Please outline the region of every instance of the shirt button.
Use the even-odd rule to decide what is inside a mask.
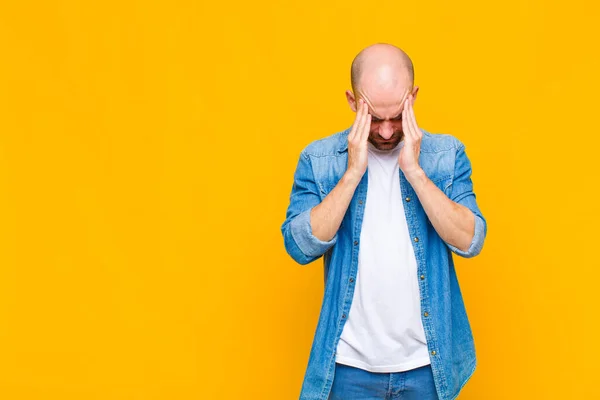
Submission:
[[[422,274],[420,277],[421,280],[424,280],[425,278],[424,274],[423,276]]]
[[[358,245],[358,241],[355,240],[354,243],[354,245]]]
[[[354,282],[354,278],[351,277],[349,280],[351,283]]]
[[[410,200],[410,197],[407,197],[405,198],[406,202],[410,202],[411,198]]]
[[[342,317],[342,319],[345,319],[346,318],[346,314],[343,314]]]
[[[424,312],[424,316],[427,317],[428,317],[429,313],[428,315],[428,312]]]
[[[432,355],[436,355],[436,351],[434,349],[431,353]]]
[[[419,240],[418,236],[417,238],[416,236],[414,239],[415,242],[418,242]]]
[[[363,201],[361,200],[359,200],[359,204],[362,205],[363,203]]]

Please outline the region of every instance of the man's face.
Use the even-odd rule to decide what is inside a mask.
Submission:
[[[371,125],[368,140],[376,148],[380,150],[387,150],[395,148],[404,137],[402,125],[402,113],[405,100],[411,92],[416,95],[417,88],[413,89],[411,82],[400,82],[392,87],[383,87],[376,85],[363,84],[358,88],[356,102],[359,98],[363,98],[368,105],[371,116]]]

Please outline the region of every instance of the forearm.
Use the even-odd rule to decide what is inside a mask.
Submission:
[[[338,230],[360,180],[361,179],[350,173],[346,173],[323,201],[311,210],[310,218],[313,235],[323,241],[328,241],[332,239]]]
[[[436,231],[444,241],[462,250],[467,251],[473,239],[475,228],[475,217],[472,211],[468,208],[453,201],[444,194],[426,175],[423,170],[420,170],[412,175],[407,175],[407,179],[415,191],[424,210]]]

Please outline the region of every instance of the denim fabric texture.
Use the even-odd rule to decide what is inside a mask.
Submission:
[[[478,206],[473,188],[471,163],[466,153],[464,144],[452,135],[430,133],[421,128],[423,134],[419,159],[419,164],[431,181],[452,200],[470,209],[475,216],[475,233],[469,248],[463,251],[444,241],[435,230],[427,216],[416,194],[400,169],[399,176],[406,218],[416,258],[422,320],[431,362],[431,369],[439,400],[454,400],[474,372],[476,365],[474,340],[454,267],[453,254],[470,259],[481,252],[487,232],[487,223]],[[313,142],[301,151],[295,173],[287,211],[281,230],[286,251],[299,264],[306,265],[322,257],[324,269],[324,296],[300,395],[300,400],[327,400],[331,391],[336,369],[335,352],[352,302],[358,265],[361,227],[366,199],[368,173],[364,174],[356,190],[338,231],[330,241],[322,241],[313,235],[310,220],[311,209],[320,203],[337,184],[347,169],[349,128]]]
[[[438,400],[436,389],[430,364],[406,371],[390,373],[375,373],[363,370],[355,367],[337,363],[335,371],[335,378],[328,400]]]

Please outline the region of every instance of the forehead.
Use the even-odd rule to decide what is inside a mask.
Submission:
[[[364,98],[368,105],[371,113],[375,116],[383,119],[396,117],[402,111],[404,101],[411,88],[410,86],[398,84],[393,87],[370,87],[366,86],[360,89],[360,96]]]

